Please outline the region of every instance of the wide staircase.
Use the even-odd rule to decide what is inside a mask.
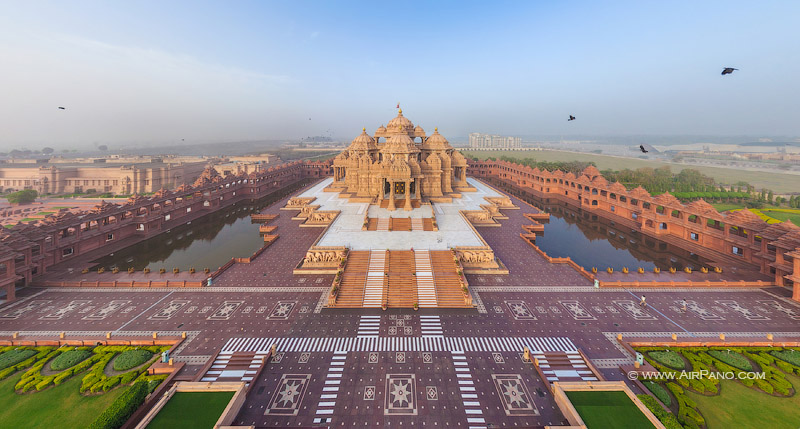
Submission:
[[[430,254],[431,263],[437,295],[437,307],[465,307],[463,295],[461,288],[460,276],[457,272],[458,268],[453,258],[453,254],[449,251],[431,251]]]
[[[392,308],[399,307],[407,308],[412,307],[417,300],[417,294],[414,276],[415,268],[414,251],[389,251],[388,275],[387,306]]]
[[[390,223],[391,219],[389,218],[378,218],[377,221],[376,231],[388,231],[390,226]]]
[[[408,218],[392,218],[392,231],[411,231],[411,220]]]
[[[386,262],[387,250],[372,250],[370,252],[368,269],[365,283],[362,307],[381,307],[383,302],[386,279]]]
[[[430,257],[430,252],[427,250],[418,250],[414,252],[415,261],[416,277],[417,291],[419,307],[424,308],[437,307],[436,289],[433,279],[433,275]]]
[[[412,308],[415,302],[422,308],[470,308],[465,304],[457,265],[450,251],[406,250],[374,250],[370,251],[350,251],[334,307],[345,308],[378,308],[384,305],[391,308]]]
[[[424,223],[422,218],[412,218],[411,221],[411,227],[412,231],[423,231],[424,229]]]
[[[337,298],[337,306],[348,307],[362,307],[363,302],[365,285],[370,259],[370,251],[351,251],[348,255],[346,267],[342,275],[342,279]]]

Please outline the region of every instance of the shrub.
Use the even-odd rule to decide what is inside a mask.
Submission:
[[[756,386],[760,389],[769,394],[772,394],[774,390],[773,386],[768,382],[768,381],[760,379],[755,379],[757,380],[754,380]]]
[[[677,370],[681,370],[685,368],[685,363],[683,359],[680,354],[674,351],[668,350],[663,351],[653,351],[648,354],[657,361],[669,367]]]
[[[654,394],[656,398],[662,402],[665,406],[670,406],[671,400],[669,394],[665,388],[659,384],[651,381],[645,381],[643,384]]]
[[[661,422],[668,429],[682,429],[682,426],[673,414],[665,410],[651,397],[645,394],[636,395],[642,402]]]
[[[153,355],[150,351],[142,349],[130,350],[122,352],[115,360],[113,366],[114,370],[119,371],[124,371],[138,366],[148,361]]]
[[[717,359],[740,370],[747,371],[752,371],[753,367],[750,361],[743,355],[737,352],[730,352],[719,350],[709,350],[708,354]]]
[[[9,203],[26,204],[34,202],[38,195],[38,191],[29,189],[15,192],[10,194],[6,197]]]
[[[136,383],[119,397],[105,410],[98,417],[89,427],[91,429],[116,429],[122,426],[145,400],[148,393],[148,382],[141,381]]]
[[[60,354],[51,362],[50,367],[53,371],[60,371],[69,368],[90,357],[92,353],[85,350],[70,350]]]
[[[798,367],[800,367],[800,353],[796,350],[790,349],[786,349],[788,350],[783,350],[773,351],[769,354],[781,360],[789,363]]]
[[[36,350],[22,349],[15,349],[4,352],[0,356],[0,369],[4,369],[15,365],[37,354]]]

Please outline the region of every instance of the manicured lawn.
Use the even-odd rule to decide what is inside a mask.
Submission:
[[[800,428],[800,393],[788,398],[774,397],[757,390],[745,386],[738,382],[729,380],[721,380],[720,396],[705,396],[686,391],[690,398],[694,400],[705,419],[709,429],[742,428]],[[796,388],[800,388],[800,377],[792,376],[787,376],[787,380],[791,382]]]
[[[779,193],[793,192],[800,188],[800,175],[745,170],[733,168],[698,166],[679,164],[635,158],[630,158],[587,153],[580,153],[550,150],[536,151],[470,151],[466,149],[461,150],[465,157],[483,159],[490,157],[498,159],[503,156],[513,157],[521,159],[528,158],[533,158],[539,161],[593,161],[600,170],[608,169],[621,170],[626,168],[635,169],[645,167],[656,168],[664,166],[669,166],[673,172],[679,172],[684,169],[696,169],[722,183],[732,184],[744,180],[759,189],[763,187]]]
[[[118,388],[98,396],[85,397],[80,395],[79,390],[82,376],[78,375],[58,386],[39,392],[19,395],[14,392],[14,386],[21,376],[21,372],[0,382],[0,427],[17,428],[40,428],[44,429],[63,428],[84,428],[93,422],[95,418],[117,398],[127,387]]]
[[[122,353],[115,358],[113,366],[114,370],[119,371],[126,371],[142,364],[148,361],[153,355],[153,354],[146,350],[139,349],[137,350],[129,350]]]
[[[773,211],[768,209],[761,209],[762,213],[768,216],[781,221],[789,220],[796,225],[800,226],[800,213],[793,213],[777,211]]]
[[[235,392],[176,392],[147,427],[147,429],[178,429],[211,428],[219,418]]]
[[[725,211],[732,210],[736,210],[745,208],[745,204],[729,203],[711,203],[711,204],[717,211],[721,213]]]
[[[654,428],[653,425],[628,397],[623,391],[567,391],[566,394],[589,429],[602,428]]]

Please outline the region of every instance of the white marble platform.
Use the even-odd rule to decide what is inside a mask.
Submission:
[[[398,250],[418,249],[445,250],[459,246],[480,246],[484,244],[459,213],[462,210],[480,210],[480,204],[487,204],[483,197],[501,195],[473,177],[466,180],[478,191],[462,193],[462,198],[454,199],[452,203],[434,203],[430,206],[425,205],[411,211],[404,211],[402,207],[392,212],[366,203],[351,203],[339,197],[337,192],[323,192],[323,189],[332,183],[333,179],[328,178],[302,193],[300,197],[317,197],[313,204],[320,204],[319,210],[340,210],[340,214],[317,244],[319,246],[345,246],[353,250],[377,250],[381,249]],[[368,210],[371,217],[405,217],[420,218],[431,217],[431,210],[435,211],[439,231],[362,231],[364,215]]]

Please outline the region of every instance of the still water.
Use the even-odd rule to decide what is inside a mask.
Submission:
[[[148,266],[153,271],[163,268],[170,272],[174,267],[185,271],[192,267],[199,271],[206,267],[213,271],[234,257],[247,257],[263,246],[263,238],[259,235],[258,224],[251,223],[249,216],[280,200],[293,193],[310,182],[306,179],[256,201],[242,201],[220,211],[208,215],[159,235],[123,249],[96,261],[95,267],[105,266],[108,270],[118,266],[123,271],[130,267],[140,270]]]
[[[665,270],[671,267],[682,269],[687,266],[697,270],[707,262],[703,258],[667,243],[616,224],[612,221],[599,217],[560,200],[552,199],[541,199],[526,193],[521,195],[519,191],[498,182],[492,183],[507,192],[551,214],[550,221],[544,224],[544,234],[537,233],[536,245],[552,257],[570,257],[578,264],[588,270],[596,266],[600,271],[610,267],[618,271],[627,266],[632,271],[640,267],[651,271],[655,266]]]

